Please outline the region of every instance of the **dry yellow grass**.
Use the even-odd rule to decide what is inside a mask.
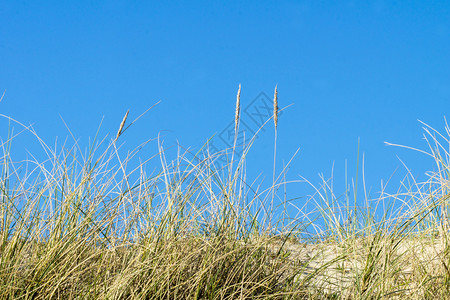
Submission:
[[[127,111],[115,139],[106,145],[93,143],[88,156],[77,156],[79,144],[61,148],[61,153],[49,152],[50,158],[44,163],[35,160],[35,168],[26,168],[10,156],[12,138],[0,146],[0,299],[413,299],[450,299],[450,234],[442,228],[442,209],[448,209],[450,197],[448,172],[450,159],[447,146],[435,140],[441,135],[431,133],[428,138],[436,144],[429,147],[438,167],[427,182],[406,186],[404,181],[398,195],[383,195],[373,203],[363,198],[364,208],[357,210],[340,203],[328,181],[314,188],[314,193],[305,204],[310,210],[300,210],[296,217],[287,218],[289,201],[274,205],[274,194],[278,187],[287,183],[274,181],[264,189],[247,183],[245,155],[240,157],[239,168],[217,168],[214,162],[223,157],[232,164],[227,152],[212,153],[180,154],[168,163],[163,149],[159,147],[160,171],[147,175],[147,164],[139,162],[133,170],[126,169],[141,147],[122,157],[114,143],[126,129]],[[389,200],[403,203],[405,207],[388,219],[388,212],[378,220],[374,217],[378,207],[390,206]],[[273,116],[276,130],[278,122],[278,94],[275,86]],[[240,85],[236,101],[235,126],[239,125]]]

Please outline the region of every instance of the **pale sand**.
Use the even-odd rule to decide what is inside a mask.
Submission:
[[[362,274],[375,274],[379,277],[386,265],[388,270],[384,272],[385,276],[396,282],[393,286],[398,286],[399,294],[408,295],[408,299],[422,299],[420,288],[420,278],[416,278],[420,273],[430,275],[437,274],[438,270],[444,266],[443,262],[444,256],[445,242],[437,239],[425,238],[421,239],[410,238],[401,240],[397,245],[395,241],[382,240],[374,244],[371,250],[369,240],[356,239],[348,243],[330,243],[302,244],[291,242],[285,242],[281,252],[287,256],[292,272],[296,272],[294,282],[308,281],[308,286],[328,294],[337,293],[344,296],[355,291],[354,287],[356,282],[362,282]],[[271,242],[269,247],[273,254],[278,252],[283,242]],[[374,267],[372,272],[365,272],[370,266]],[[396,299],[395,294],[389,299]],[[386,284],[391,284],[388,279]],[[389,263],[385,263],[388,259]]]

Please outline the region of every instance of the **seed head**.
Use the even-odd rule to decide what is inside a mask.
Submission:
[[[274,93],[274,100],[273,107],[274,119],[275,129],[277,129],[278,119],[278,108],[277,91],[277,85],[276,85]]]
[[[240,100],[241,84],[239,84],[239,89],[238,89],[236,105],[235,118],[235,132],[236,132],[238,128],[238,124],[240,116]]]
[[[119,129],[117,133],[116,140],[118,139],[122,132],[122,130],[124,126],[129,113],[129,110],[128,110],[125,115],[120,125]]]

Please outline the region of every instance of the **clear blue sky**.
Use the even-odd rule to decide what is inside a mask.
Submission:
[[[425,148],[419,119],[439,129],[443,129],[444,119],[450,108],[450,1],[200,1],[196,2],[116,1],[0,1],[0,90],[7,92],[0,106],[0,113],[10,116],[26,124],[32,123],[40,136],[49,144],[68,135],[60,116],[82,142],[93,136],[103,117],[102,135],[115,134],[126,110],[130,108],[130,120],[158,101],[163,101],[123,135],[123,142],[131,149],[142,141],[155,137],[162,131],[167,146],[179,143],[197,150],[213,134],[218,134],[233,120],[235,100],[238,84],[242,84],[242,108],[247,107],[262,91],[272,98],[274,86],[278,83],[280,108],[292,104],[280,117],[278,129],[278,166],[287,161],[299,146],[300,152],[289,173],[291,180],[303,175],[315,183],[319,182],[317,174],[322,172],[329,176],[334,161],[338,189],[343,189],[344,162],[348,158],[350,171],[355,169],[359,137],[361,141],[360,152],[365,154],[367,183],[375,191],[379,189],[381,179],[387,180],[395,169],[402,166],[397,157],[406,160],[418,177],[433,166],[432,161],[420,154],[384,145],[384,141]],[[263,172],[269,180],[272,176],[273,126],[271,122],[261,134],[248,159],[252,174]],[[15,149],[26,148],[31,152],[39,146],[18,141]],[[6,138],[7,122],[1,120],[0,131],[2,139]],[[140,156],[156,154],[156,148],[154,144]],[[251,121],[243,112],[243,121],[251,125]],[[296,189],[302,197],[302,187]]]

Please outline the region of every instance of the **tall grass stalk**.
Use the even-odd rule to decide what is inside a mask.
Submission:
[[[277,85],[275,86],[273,104],[273,109],[274,131],[274,145],[273,166],[273,180],[272,178],[273,186],[271,208],[270,210],[273,211],[273,206],[275,195],[276,190],[275,188],[275,184],[276,160],[276,156],[277,136],[278,116],[278,98]]]

